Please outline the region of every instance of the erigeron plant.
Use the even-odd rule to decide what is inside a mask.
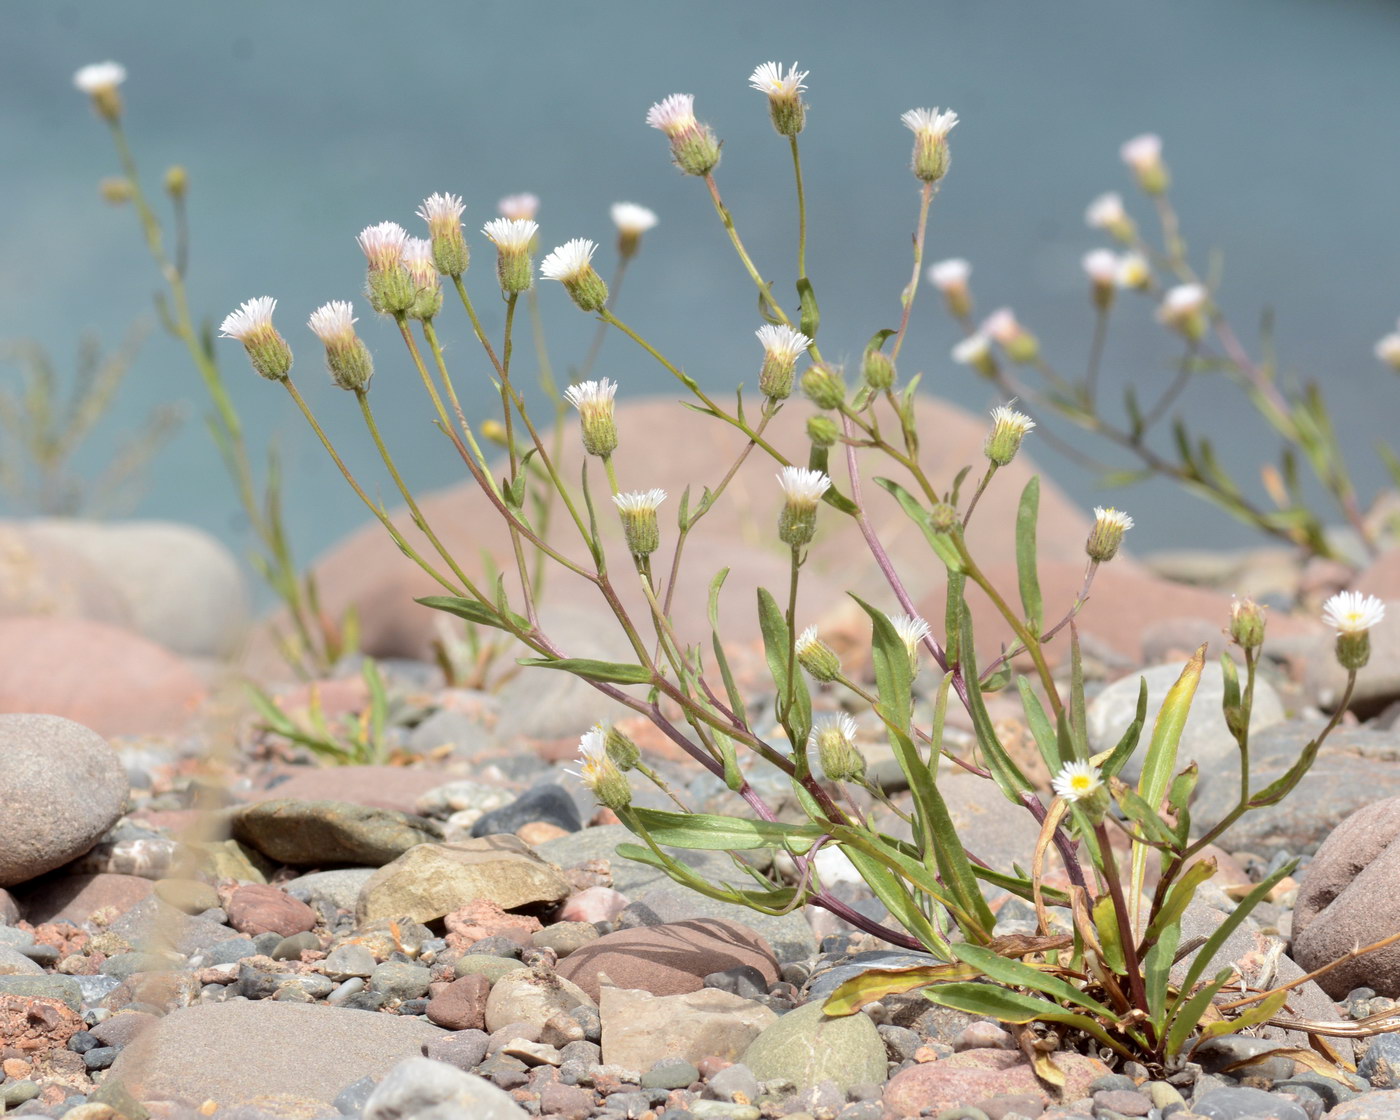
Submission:
[[[1180,736],[1205,664],[1205,646],[1186,665],[1148,733],[1144,684],[1133,723],[1111,750],[1090,752],[1075,618],[1134,522],[1119,509],[1096,509],[1081,593],[1048,613],[1036,570],[1038,480],[1026,484],[1017,510],[1015,598],[993,584],[969,548],[965,531],[981,498],[1035,427],[1009,404],[994,411],[980,473],[934,482],[921,462],[911,380],[900,386],[897,364],[918,290],[929,207],[950,163],[951,111],[913,109],[902,119],[914,134],[912,169],[920,184],[912,277],[900,297],[898,327],[877,331],[864,352],[855,386],[819,350],[820,308],[806,270],[806,210],[799,149],[806,73],[768,62],[752,75],[791,151],[798,206],[794,312],[752,260],[719,191],[720,141],[696,116],[691,95],[675,94],[653,106],[646,121],[666,134],[677,168],[701,181],[770,321],[757,329],[759,408],[726,407],[619,315],[594,262],[599,247],[583,238],[564,242],[537,266],[603,327],[623,334],[684,385],[700,415],[743,432],[745,448],[699,496],[621,488],[615,452],[631,438],[615,417],[613,382],[582,378],[561,396],[578,414],[584,467],[568,479],[524,403],[513,364],[516,309],[533,287],[540,230],[529,205],[485,223],[497,267],[478,286],[506,304],[503,337],[488,338],[469,292],[461,198],[434,194],[421,209],[431,235],[426,249],[393,222],[364,230],[369,304],[394,322],[441,431],[512,536],[512,578],[473,579],[428,523],[376,428],[369,394],[373,365],[347,302],[330,302],[310,316],[333,381],[355,395],[376,452],[407,505],[417,533],[411,540],[355,477],[291,378],[289,346],[273,324],[270,296],[244,303],[242,340],[256,371],[284,386],[345,478],[400,548],[443,588],[424,605],[507,634],[530,651],[521,664],[571,673],[640,716],[732,791],[745,807],[734,815],[694,812],[644,764],[636,744],[615,726],[599,725],[582,735],[580,779],[641,841],[618,849],[704,894],[773,915],[817,905],[870,934],[933,957],[927,968],[868,974],[836,991],[826,1010],[842,1015],[888,993],[921,986],[932,1001],[1015,1024],[1041,1077],[1064,1080],[1027,1025],[1047,1023],[1110,1056],[1166,1066],[1204,1037],[1280,1018],[1287,989],[1220,1000],[1235,971],[1203,972],[1231,933],[1295,865],[1284,865],[1257,885],[1178,974],[1182,913],[1216,864],[1201,853],[1246,811],[1279,801],[1299,783],[1345,710],[1383,606],[1361,595],[1336,598],[1327,607],[1348,686],[1333,718],[1285,775],[1259,790],[1250,783],[1249,723],[1265,627],[1263,608],[1237,601],[1228,628],[1243,665],[1222,656],[1225,719],[1240,748],[1239,803],[1217,825],[1194,837],[1190,809],[1196,766],[1177,767]],[[717,601],[726,573],[691,573],[684,544],[753,453],[771,458],[784,504],[772,532],[789,557],[789,585],[778,595],[759,589],[756,608],[782,736],[761,734],[727,659]],[[797,616],[797,588],[825,519],[854,518],[900,614],[856,599],[868,618],[874,684],[855,679],[817,629]],[[997,784],[1011,812],[1032,814],[1041,832],[1026,870],[991,867],[959,838],[938,785],[941,761]],[[867,511],[858,450],[886,458],[893,475],[872,480],[897,500],[947,574],[942,634],[919,614]],[[531,559],[542,557],[606,605],[632,653],[626,662],[575,658],[541,626]],[[435,325],[449,284],[469,323],[500,395],[505,464],[488,461],[478,425],[465,412]],[[835,702],[848,696],[870,705],[912,794],[907,813],[870,780],[852,719],[814,712],[813,685]],[[1048,805],[993,729],[985,694],[1013,685],[1038,752],[1054,779]],[[835,851],[854,866],[891,916],[882,923],[845,904],[823,883],[820,856]],[[990,664],[979,664],[965,590],[979,587],[1016,637]],[[694,594],[709,581],[710,649],[682,645],[671,619],[676,594]],[[814,406],[804,447],[778,448],[767,438],[770,422],[800,388]],[[985,889],[1008,891],[1034,905],[1035,934],[998,937]],[[588,558],[577,559],[530,514],[536,492],[553,494]],[[788,780],[802,819],[782,820],[748,777],[765,764]],[[669,854],[678,847],[735,853],[734,883],[702,877]],[[1036,339],[1005,311],[987,329],[1009,356],[1032,361]],[[943,263],[934,277],[953,308],[970,311],[966,266]],[[970,714],[976,749],[958,753],[943,735],[950,702]],[[1171,326],[1198,339],[1204,332],[1204,301],[1172,299]],[[879,830],[852,794],[872,796],[905,820],[908,839]],[[632,570],[610,568],[599,523],[618,517]],[[658,784],[678,808],[664,811],[634,805],[631,776]],[[920,665],[935,666],[930,720],[915,720]],[[618,223],[621,261],[632,258],[650,222]],[[1068,682],[1052,674],[1045,649],[1055,639],[1069,644]],[[635,580],[647,603],[645,618],[633,617],[618,591],[622,580]],[[1140,780],[1130,786],[1120,775],[1146,736]],[[1108,268],[1095,266],[1097,302],[1109,301]],[[989,342],[975,334],[968,344],[995,370]],[[1129,857],[1122,867],[1113,852],[1113,833],[1126,835]],[[1046,871],[1052,848],[1061,864],[1057,879]],[[1146,189],[1165,186],[1141,170]]]

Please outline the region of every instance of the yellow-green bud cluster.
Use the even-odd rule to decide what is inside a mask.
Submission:
[[[959,523],[959,516],[956,507],[947,502],[938,502],[930,508],[930,525],[936,533],[950,533]]]
[[[597,381],[585,381],[570,386],[563,394],[566,401],[577,409],[580,416],[582,440],[586,453],[606,459],[617,448],[619,440],[614,414],[614,400],[617,384],[605,377]]]
[[[221,336],[242,342],[255,372],[268,380],[283,381],[289,374],[293,360],[290,346],[272,324],[271,319],[276,306],[276,299],[265,296],[245,301],[238,309],[226,317],[221,326]]]
[[[806,423],[806,430],[809,439],[814,446],[821,448],[830,448],[838,442],[839,434],[839,429],[835,421],[827,416],[818,414],[809,417]]]
[[[685,173],[697,176],[706,176],[720,162],[720,144],[711,129],[696,120],[693,109],[693,94],[673,94],[652,106],[647,115],[647,124],[662,131],[669,138],[673,162]]]
[[[134,196],[134,187],[130,180],[123,176],[114,176],[102,179],[99,184],[99,194],[105,202],[114,205],[122,205],[131,201]]]
[[[862,365],[862,376],[865,383],[869,388],[877,392],[882,392],[892,387],[896,378],[895,366],[891,357],[878,348],[869,348],[864,355]]]
[[[833,782],[862,781],[866,771],[865,761],[855,743],[856,726],[849,715],[822,716],[816,720],[809,736],[809,746],[815,748],[821,768],[828,779]]]
[[[1036,426],[1030,417],[1007,406],[999,406],[992,411],[993,426],[986,440],[985,453],[990,462],[998,467],[1004,467],[1014,459],[1026,434]]]
[[[817,506],[831,483],[829,477],[820,471],[787,465],[776,476],[786,498],[779,519],[779,538],[792,548],[800,548],[810,543],[815,533]]]
[[[579,746],[581,762],[579,770],[574,772],[590,790],[601,804],[615,811],[626,808],[631,802],[631,792],[626,776],[610,754],[605,730],[599,724],[581,737]]]
[[[482,227],[485,235],[498,249],[497,269],[500,285],[505,296],[516,295],[529,290],[533,282],[533,270],[530,253],[533,242],[538,230],[538,224],[530,219],[496,218]]]
[[[801,383],[804,392],[820,409],[833,410],[840,408],[845,401],[846,389],[843,377],[839,369],[824,365],[813,365],[804,372]]]
[[[1086,542],[1086,553],[1092,561],[1100,563],[1109,561],[1115,556],[1122,542],[1125,532],[1133,527],[1133,519],[1125,513],[1113,508],[1095,507],[1095,523],[1090,532]]]
[[[630,553],[637,557],[645,557],[656,551],[660,542],[657,509],[666,496],[663,490],[656,488],[650,490],[616,494],[612,500],[620,512],[625,540]]]
[[[795,644],[795,655],[802,668],[817,681],[828,682],[835,680],[840,675],[841,669],[839,657],[833,649],[819,638],[816,626],[809,626],[799,635]]]
[[[959,122],[955,112],[921,108],[908,111],[902,115],[901,121],[914,132],[915,138],[911,167],[917,178],[927,183],[937,182],[946,175],[950,162],[947,140],[948,133]]]
[[[328,370],[334,383],[340,388],[358,393],[366,390],[373,373],[373,363],[370,353],[355,331],[352,305],[347,301],[332,301],[313,312],[308,321],[308,326],[324,345]]]
[[[578,308],[587,312],[595,312],[604,308],[608,299],[607,285],[591,264],[591,259],[597,248],[596,243],[578,237],[553,250],[541,263],[540,270],[543,278],[561,281]]]
[[[1266,608],[1255,602],[1252,598],[1247,597],[1243,599],[1236,598],[1232,600],[1231,608],[1230,634],[1233,641],[1245,650],[1255,650],[1263,646],[1266,624]]]
[[[640,750],[634,741],[612,724],[605,725],[599,724],[594,727],[603,731],[606,749],[609,757],[624,772],[634,769],[641,761]]]
[[[187,169],[179,164],[171,166],[166,170],[163,183],[167,195],[173,199],[180,200],[184,198],[188,191],[189,178]]]
[[[470,251],[464,237],[461,219],[464,209],[464,203],[460,196],[443,193],[434,193],[421,204],[416,214],[428,224],[434,265],[441,274],[456,277],[463,275],[469,267]]]
[[[797,360],[813,341],[807,336],[789,326],[769,324],[758,329],[755,333],[764,349],[764,357],[759,376],[759,389],[764,396],[772,400],[784,400],[791,394]]]
[[[796,137],[805,127],[805,107],[800,95],[805,88],[803,81],[809,72],[797,70],[795,62],[784,75],[781,63],[769,61],[758,66],[750,77],[751,86],[768,97],[771,120],[776,131],[783,136]]]

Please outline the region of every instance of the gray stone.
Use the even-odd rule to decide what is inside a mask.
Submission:
[[[0,944],[0,975],[39,975],[44,973],[44,968],[18,950],[6,944]]]
[[[431,973],[427,967],[398,961],[385,961],[375,967],[369,979],[369,990],[381,993],[389,1000],[400,1002],[421,997],[427,994]]]
[[[419,844],[437,840],[441,832],[429,821],[406,813],[347,802],[274,799],[246,807],[233,816],[233,837],[275,860],[294,866],[323,866],[327,864],[351,864],[379,868]]]
[[[45,997],[60,1000],[76,1011],[81,1011],[83,1002],[82,988],[76,978],[57,974],[46,974],[37,976],[21,975],[0,976],[0,993],[28,997]]]
[[[645,1089],[683,1089],[700,1080],[700,1073],[695,1065],[681,1058],[667,1057],[655,1062],[649,1070],[644,1073],[641,1082],[641,1087]]]
[[[821,1003],[812,1002],[804,1005],[785,1015],[763,1031],[745,1051],[742,1060],[761,1081],[785,1077],[801,1089],[810,1088],[825,1080],[833,1081],[843,1090],[853,1085],[870,1082],[884,1083],[888,1070],[884,1043],[872,1021],[862,1013],[832,1019],[825,1017]]]
[[[472,835],[477,837],[503,833],[513,833],[524,825],[536,821],[544,821],[570,832],[578,832],[582,827],[582,822],[571,796],[557,784],[542,784],[527,791],[510,804],[485,814],[472,827]]]
[[[120,817],[129,791],[127,775],[115,753],[101,736],[76,722],[52,715],[0,714],[0,756],[6,761],[0,772],[0,835],[5,838],[0,848],[0,887],[22,884],[87,852]]]
[[[1367,727],[1344,727],[1333,732],[1322,745],[1312,766],[1291,794],[1277,804],[1250,811],[1227,830],[1218,843],[1227,850],[1248,850],[1268,856],[1283,851],[1309,855],[1353,812],[1380,799],[1400,795],[1400,730],[1377,731]],[[1322,730],[1323,721],[1289,721],[1250,735],[1251,790],[1259,791],[1288,771],[1310,740]],[[1194,827],[1199,833],[1212,826],[1234,807],[1240,797],[1238,764],[1202,774],[1192,808]]]
[[[374,955],[362,945],[351,943],[338,946],[329,952],[319,966],[322,972],[333,980],[341,981],[355,977],[369,978],[374,971],[377,965]]]
[[[737,1061],[751,1043],[778,1020],[776,1014],[767,1006],[717,989],[705,988],[677,995],[657,996],[641,990],[604,986],[601,991],[600,1007],[602,1056],[605,1063],[636,1071],[649,1069],[664,1058],[683,1059],[695,1065],[708,1056]]]
[[[445,746],[451,746],[453,756],[461,758],[472,758],[490,750],[496,745],[496,735],[477,719],[457,711],[443,709],[435,712],[414,728],[409,737],[408,749],[415,754],[426,755]]]
[[[1211,1090],[1192,1102],[1192,1111],[1211,1120],[1250,1120],[1255,1117],[1268,1117],[1272,1120],[1310,1120],[1306,1111],[1296,1103],[1256,1088],[1240,1087],[1228,1087]]]
[[[1358,1062],[1356,1072],[1378,1089],[1400,1089],[1400,1035],[1392,1033],[1383,1033],[1368,1040],[1364,1054]]]
[[[121,1052],[108,1076],[124,1084],[136,1098],[144,1100],[174,1099],[217,1100],[224,1107],[254,1103],[263,1095],[282,1094],[330,1105],[353,1076],[382,1076],[404,1057],[420,1054],[421,1046],[445,1035],[443,1031],[419,1019],[362,1012],[319,1005],[265,1000],[201,1004],[177,1009],[143,1032]]]
[[[376,869],[372,867],[354,867],[305,874],[280,885],[289,893],[304,891],[313,905],[324,901],[338,910],[353,911],[360,891]]]
[[[527,1114],[509,1095],[486,1080],[445,1063],[422,1057],[404,1059],[393,1068],[370,1097],[364,1108],[363,1120],[461,1120],[465,1116],[477,1120],[526,1120]]]
[[[1115,746],[1134,718],[1141,679],[1145,679],[1148,687],[1147,720],[1137,750],[1120,773],[1124,780],[1135,781],[1140,775],[1146,746],[1150,741],[1154,721],[1165,696],[1182,672],[1182,665],[1169,664],[1150,667],[1116,681],[1101,692],[1088,706],[1087,726],[1090,749],[1096,753]],[[1193,760],[1198,762],[1202,775],[1232,772],[1238,756],[1237,744],[1226,726],[1221,708],[1224,685],[1220,663],[1211,660],[1205,665],[1179,745],[1177,770]],[[1250,736],[1283,721],[1285,714],[1281,700],[1272,686],[1262,678],[1256,680]]]
[[[571,981],[555,975],[540,975],[530,968],[518,968],[492,983],[485,1010],[485,1024],[487,1032],[494,1032],[511,1024],[526,1023],[540,1030],[553,1015],[568,1012],[579,1006],[593,1006],[593,1000],[578,986]]]
[[[356,920],[361,923],[378,918],[407,918],[424,922],[441,918],[478,898],[490,899],[504,909],[561,901],[571,890],[568,882],[556,867],[539,858],[528,846],[512,835],[496,835],[450,844],[421,844],[378,870],[364,885],[356,903]]]
[[[478,1065],[486,1056],[490,1038],[483,1030],[469,1029],[451,1032],[425,1045],[424,1052],[427,1057],[469,1071]]]

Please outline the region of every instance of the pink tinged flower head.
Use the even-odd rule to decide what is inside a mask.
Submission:
[[[928,279],[936,288],[945,293],[966,288],[972,269],[969,262],[962,258],[949,258],[933,263],[928,270]]]
[[[1094,285],[1101,287],[1113,287],[1118,283],[1120,272],[1120,262],[1118,256],[1109,249],[1095,249],[1085,254],[1081,262],[1084,270]]]
[[[353,305],[348,301],[332,301],[325,304],[312,313],[308,320],[308,327],[325,346],[344,344],[353,341],[356,336],[354,325],[357,321],[353,313]]]
[[[428,224],[430,231],[435,237],[460,226],[465,207],[463,200],[460,196],[446,193],[433,193],[416,210],[417,215]]]
[[[497,206],[498,213],[505,218],[516,220],[532,220],[537,216],[540,206],[540,200],[534,193],[523,192],[506,196],[499,200]]]
[[[245,301],[238,309],[228,315],[221,324],[221,337],[234,339],[246,343],[260,333],[272,330],[272,316],[278,301],[273,297],[263,296]]]
[[[352,304],[347,301],[332,301],[319,308],[309,317],[308,326],[325,347],[327,366],[334,384],[349,391],[363,392],[367,387],[373,374],[373,362],[368,350],[357,336]]]
[[[1116,192],[1106,192],[1093,200],[1085,211],[1085,224],[1091,228],[1111,231],[1117,228],[1128,219],[1121,195]]]
[[[73,79],[74,86],[81,92],[90,95],[96,95],[102,92],[114,89],[124,83],[127,77],[127,70],[119,63],[111,60],[84,66],[75,72]]]
[[[463,201],[460,196],[435,192],[417,210],[417,215],[427,223],[431,239],[432,259],[438,272],[459,278],[468,268],[470,255],[462,230]]]
[[[243,344],[256,373],[270,380],[286,380],[292,365],[291,348],[272,324],[272,317],[277,301],[271,296],[262,296],[246,301],[224,319],[221,325],[221,337],[235,339]]]
[[[752,88],[771,97],[780,98],[792,98],[806,89],[804,81],[809,72],[797,70],[796,62],[784,73],[782,64],[775,61],[769,61],[758,65],[750,76],[749,82]]]
[[[402,265],[408,233],[401,225],[391,221],[386,221],[366,228],[358,235],[357,241],[367,259],[371,272],[384,272],[397,269]]]
[[[966,365],[981,368],[991,361],[991,346],[989,338],[985,333],[979,331],[971,334],[952,347],[951,355],[954,361]]]
[[[1161,162],[1162,142],[1158,135],[1146,132],[1123,143],[1120,147],[1120,156],[1123,162],[1136,171],[1140,172],[1157,166]]]
[[[503,253],[518,253],[527,251],[539,230],[538,224],[530,219],[513,219],[504,217],[491,220],[484,225],[482,232]]]
[[[646,116],[646,122],[649,126],[659,129],[670,138],[675,139],[698,127],[693,108],[694,100],[693,94],[675,93],[651,106]]]
[[[541,261],[540,271],[543,278],[567,282],[577,280],[587,271],[591,271],[591,260],[598,247],[593,241],[577,237],[556,248]]]
[[[648,208],[631,202],[617,202],[610,207],[610,217],[621,234],[626,235],[639,236],[655,227],[659,220],[656,214]]]
[[[1381,622],[1385,615],[1385,603],[1379,599],[1356,591],[1343,591],[1329,598],[1323,606],[1323,620],[1341,635],[1353,635],[1367,632]]]
[[[433,258],[433,246],[431,240],[409,237],[404,242],[403,262],[418,289],[436,288],[438,284],[438,271]]]
[[[901,115],[901,122],[919,137],[940,140],[945,139],[952,129],[959,121],[957,114],[951,110],[941,111],[937,108],[918,108],[907,111]]]

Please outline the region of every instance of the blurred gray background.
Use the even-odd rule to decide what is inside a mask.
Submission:
[[[476,232],[506,192],[537,192],[545,247],[579,235],[604,242],[603,273],[612,267],[609,203],[626,198],[661,215],[630,275],[618,310],[711,389],[756,380],[755,299],[699,184],[670,167],[664,138],[642,122],[649,104],[676,90],[695,93],[698,113],[726,141],[719,183],[760,266],[789,293],[794,229],[790,161],[747,77],[755,64],[773,58],[809,69],[809,125],[802,138],[811,214],[810,270],[822,302],[825,353],[854,362],[873,331],[896,323],[917,199],[900,112],[918,105],[956,108],[952,170],[933,209],[927,258],[970,257],[979,312],[1011,304],[1063,370],[1082,370],[1091,321],[1079,257],[1103,238],[1083,226],[1084,205],[1101,190],[1121,189],[1141,221],[1152,222],[1117,158],[1118,143],[1142,131],[1159,131],[1198,268],[1214,246],[1226,253],[1222,302],[1251,346],[1261,311],[1274,309],[1282,367],[1325,384],[1366,495],[1383,479],[1368,446],[1394,430],[1398,387],[1371,350],[1400,314],[1398,5],[1360,0],[1060,0],[1056,3],[862,0],[559,3],[422,0],[410,5],[311,0],[181,5],[118,1],[6,5],[0,87],[0,167],[0,339],[38,338],[67,369],[85,327],[113,345],[159,287],[130,211],[104,205],[95,184],[117,169],[105,129],[70,83],[75,67],[111,57],[125,64],[128,129],[150,187],[174,161],[191,172],[192,302],[214,324],[246,297],[275,294],[279,324],[297,349],[299,381],[356,460],[370,466],[350,400],[326,382],[305,315],[328,298],[357,298],[365,337],[379,357],[373,399],[410,480],[426,488],[462,477],[387,323],[375,321],[360,297],[363,263],[353,237],[366,224],[394,218],[418,232],[413,209],[432,190],[463,193],[477,262],[469,279],[489,324],[499,326],[489,248]],[[86,461],[92,463],[156,403],[184,398],[192,408],[182,435],[155,462],[137,514],[192,521],[238,546],[247,543],[234,494],[202,425],[203,392],[179,344],[155,332]],[[274,437],[283,449],[291,537],[305,560],[366,519],[279,389],[252,376],[237,344],[223,343],[223,366],[258,448]],[[1220,514],[1162,484],[1112,492],[1044,446],[1033,449],[1044,470],[1085,504],[1117,502],[1136,515],[1135,547],[1224,547],[1258,540]],[[900,364],[904,377],[923,369],[925,388],[977,411],[999,402],[947,354],[958,333],[925,287]],[[1199,382],[1180,404],[1257,488],[1258,464],[1276,445],[1236,395]],[[1125,299],[1107,350],[1106,382],[1165,383],[1178,350],[1141,302]],[[552,283],[541,294],[560,375],[581,357],[593,326]],[[676,392],[666,374],[615,335],[595,372],[620,380],[624,395]],[[492,402],[479,361],[457,375],[479,417]],[[473,353],[460,316],[446,316],[441,330],[463,359]]]

